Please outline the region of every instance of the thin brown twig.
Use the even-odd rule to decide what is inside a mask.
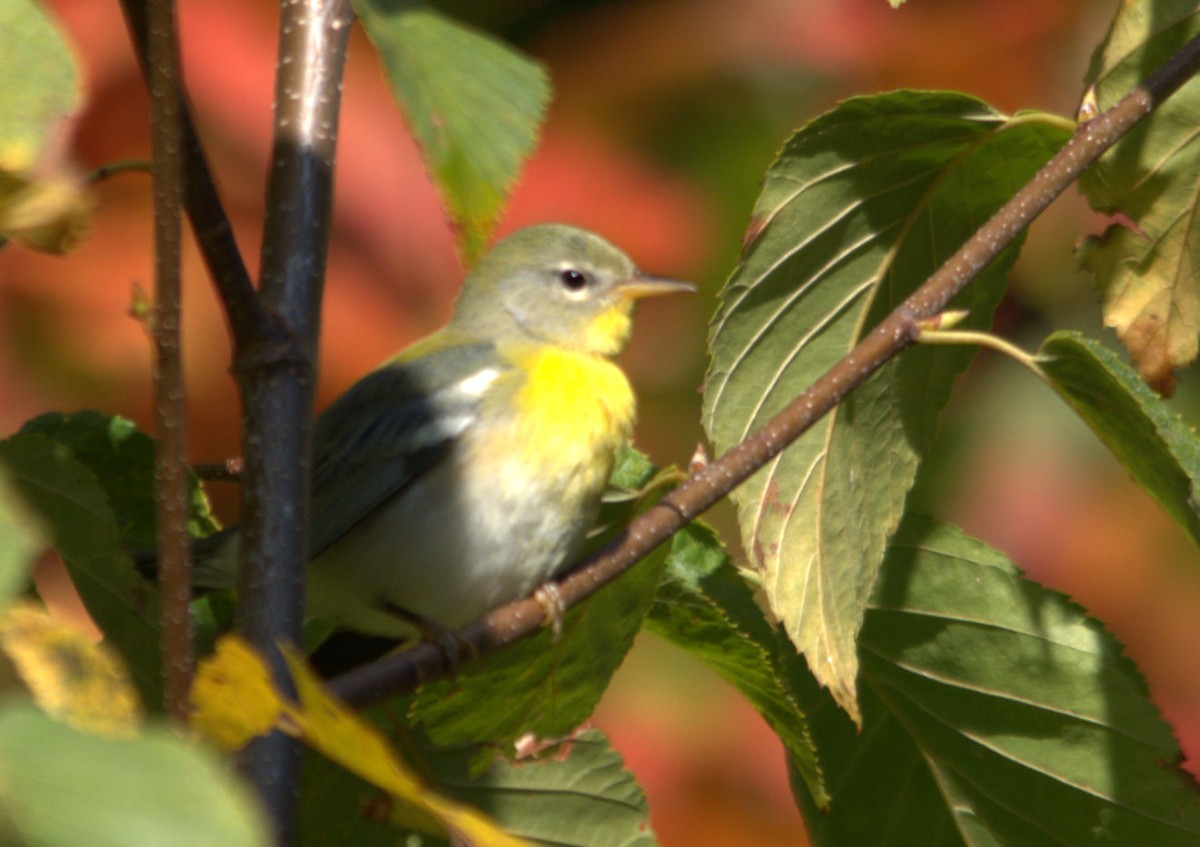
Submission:
[[[206,482],[218,482],[241,483],[244,473],[244,462],[241,457],[232,457],[222,462],[198,463],[192,465],[192,472],[200,479]]]
[[[1183,46],[1168,61],[1111,108],[1079,128],[1059,152],[919,288],[878,325],[856,347],[766,425],[673,490],[660,503],[632,522],[623,534],[558,582],[564,608],[571,608],[608,583],[734,489],[815,424],[881,367],[915,341],[920,322],[936,315],[1090,165],[1200,69],[1200,35]],[[349,704],[361,706],[388,699],[453,671],[440,648],[425,642],[332,679],[328,687]],[[499,608],[454,634],[476,656],[483,656],[538,630],[545,614],[537,601],[527,597]]]
[[[175,154],[182,160],[184,171],[183,203],[204,260],[224,306],[236,347],[252,345],[255,341],[270,334],[274,321],[260,302],[234,237],[232,226],[219,197],[208,162],[191,117],[184,88],[181,81],[175,90],[182,134]],[[149,37],[147,0],[120,0],[143,75],[149,82],[150,65],[148,59]]]
[[[154,388],[156,429],[156,498],[163,651],[164,704],[168,715],[182,725],[188,720],[188,698],[194,662],[190,621],[190,546],[187,528],[189,510],[180,329],[181,283],[181,207],[183,168],[178,151],[181,131],[178,93],[178,47],[174,0],[150,0],[148,57],[153,161],[155,288],[153,338],[155,353]]]

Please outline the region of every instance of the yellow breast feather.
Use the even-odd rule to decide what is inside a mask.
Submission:
[[[634,395],[626,377],[618,367],[606,358],[549,346],[538,346],[518,351],[511,357],[524,377],[514,399],[517,412],[519,449],[526,457],[539,456],[558,467],[574,467],[576,472],[593,470],[606,476],[611,469],[611,456],[631,434],[635,413]],[[606,457],[598,462],[598,453]]]

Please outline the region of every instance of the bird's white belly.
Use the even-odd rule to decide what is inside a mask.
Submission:
[[[451,629],[467,624],[495,606],[527,594],[570,561],[593,521],[599,492],[594,483],[579,487],[579,478],[528,480],[528,474],[515,473],[502,461],[463,463],[451,456],[337,542],[314,562],[309,574],[309,615],[328,618],[353,628],[387,635],[408,636],[413,632],[388,606]],[[471,479],[463,476],[464,463],[478,469]],[[605,467],[598,486],[603,486],[608,471]]]

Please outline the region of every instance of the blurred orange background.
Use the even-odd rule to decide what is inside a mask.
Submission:
[[[702,295],[646,303],[625,362],[642,398],[639,444],[659,463],[685,464],[696,442],[706,323],[733,260],[762,174],[789,132],[845,96],[904,87],[960,89],[1003,109],[1041,108],[1073,116],[1087,59],[1117,5],[1075,0],[915,0],[894,12],[884,0],[579,2],[443,3],[546,62],[556,93],[540,146],[525,170],[500,229],[553,219],[593,228],[627,249],[648,270],[698,281]],[[929,510],[998,546],[1034,577],[1077,598],[1124,640],[1190,757],[1200,755],[1200,652],[1192,649],[1200,613],[1200,569],[1196,551],[1051,394],[1017,366],[986,354],[963,382],[946,418],[943,442],[916,494]],[[396,349],[445,321],[461,274],[441,208],[365,37],[355,32],[347,66],[321,357],[320,407]],[[96,407],[150,425],[149,345],[140,325],[126,315],[134,285],[152,288],[149,179],[132,173],[100,184],[98,213],[83,248],[63,260],[9,248],[0,253],[0,431],[9,432],[40,411]],[[672,649],[646,637],[623,668],[596,719],[609,733],[649,794],[655,829],[664,845],[800,844],[804,830],[789,796],[780,744],[736,693]],[[180,0],[186,79],[195,114],[247,262],[256,267],[269,141],[276,32],[275,4],[261,0]],[[49,4],[77,49],[88,105],[62,146],[65,163],[83,172],[116,159],[149,157],[148,105],[115,1],[57,0]],[[997,331],[1031,348],[1053,329],[1069,325],[1101,336],[1090,281],[1076,270],[1072,244],[1097,226],[1078,197],[1063,198],[1033,229],[997,323]],[[199,461],[237,455],[239,406],[231,379],[225,328],[196,251],[185,249],[185,343],[192,459]],[[1184,373],[1176,403],[1195,418],[1197,395]],[[218,505],[231,518],[234,498],[225,491]]]

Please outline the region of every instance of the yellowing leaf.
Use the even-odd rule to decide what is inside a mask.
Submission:
[[[466,806],[447,799],[429,790],[392,749],[387,740],[370,724],[326,693],[301,656],[285,649],[285,654],[300,700],[300,712],[288,716],[296,720],[296,727],[289,729],[325,756],[365,780],[438,820],[449,830],[460,834],[475,847],[520,847],[527,843],[502,831],[481,814]]]
[[[219,640],[214,654],[199,664],[190,699],[194,708],[191,722],[193,727],[223,749],[231,751],[239,749],[254,737],[267,733],[276,726],[285,706],[271,680],[270,672],[260,656],[243,640],[235,636],[226,636]]]
[[[8,180],[10,190],[0,195],[0,238],[15,240],[28,248],[44,252],[59,254],[67,252],[77,245],[86,231],[93,207],[92,199],[85,189],[75,181],[61,177],[38,181]]]
[[[1033,114],[1007,118],[976,99],[955,93],[903,91],[850,99],[796,132],[768,171],[741,258],[723,293],[710,338],[711,360],[706,380],[703,424],[717,452],[722,454],[766,423],[844,355],[939,266],[1033,174],[1069,136],[1061,120]],[[746,556],[759,575],[770,607],[818,679],[857,722],[861,717],[857,702],[858,634],[890,535],[895,531],[957,375],[971,362],[972,350],[922,345],[889,362],[816,425],[732,493]],[[1017,253],[1014,245],[997,258],[949,306],[967,312],[965,327],[985,327],[1004,288],[1004,274]]]
[[[84,633],[51,617],[44,609],[32,604],[21,604],[11,607],[0,619],[0,647],[40,707],[48,713],[87,733],[113,737],[133,737],[141,721],[141,707],[127,671],[113,652],[105,645],[92,643]]]
[[[1200,103],[1200,88],[1191,83],[1180,90],[1128,134],[1083,175],[1079,183],[1093,209],[1116,215],[1113,223],[1102,235],[1088,239],[1081,251],[1082,263],[1093,272],[1103,293],[1104,323],[1116,331],[1144,379],[1166,394],[1173,385],[1172,371],[1194,360],[1200,350],[1200,282],[1197,271],[1200,266],[1200,145],[1197,141],[1196,116]],[[1088,93],[1098,110],[1107,109],[1200,30],[1193,0],[1160,0],[1154,3],[1122,3],[1108,34],[1094,55],[1088,77]]]
[[[3,36],[0,52],[0,78],[5,79],[0,91],[0,171],[25,172],[34,167],[45,150],[53,145],[62,134],[67,121],[78,109],[80,98],[79,74],[68,42],[43,4],[32,0],[9,0],[0,4],[0,32]]]
[[[299,705],[283,697],[272,684],[270,671],[262,658],[239,637],[222,637],[213,656],[201,663],[192,690],[193,726],[226,750],[238,749],[254,737],[276,729],[298,738],[334,762],[411,807],[392,814],[421,829],[441,828],[460,834],[477,847],[522,847],[526,843],[502,831],[484,816],[467,806],[447,799],[428,789],[395,752],[382,734],[347,707],[327,694],[301,655],[287,649],[283,651],[298,694]]]

